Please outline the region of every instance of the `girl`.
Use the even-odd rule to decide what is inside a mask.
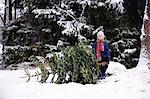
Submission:
[[[97,34],[97,41],[93,44],[92,45],[93,51],[94,49],[94,54],[95,54],[98,64],[100,67],[101,72],[99,76],[100,79],[105,79],[106,77],[105,73],[108,67],[108,66],[110,59],[110,55],[108,42],[105,40],[105,36],[103,31],[99,31]]]

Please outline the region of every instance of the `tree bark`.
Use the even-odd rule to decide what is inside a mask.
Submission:
[[[17,11],[16,6],[16,0],[14,2],[14,19],[16,19],[16,9]]]
[[[143,21],[143,25],[141,31],[142,29],[141,42],[141,50],[139,63],[140,65],[144,65],[144,64],[149,67],[150,70],[150,0],[146,0],[146,5],[144,15]],[[143,60],[146,60],[142,62],[143,58],[146,58]]]
[[[9,21],[12,20],[12,0],[9,0]]]
[[[144,24],[143,22],[144,26],[144,31],[145,35],[143,37],[142,42],[141,42],[143,47],[146,47],[147,52],[149,60],[150,58],[150,0],[147,0],[147,6],[145,10],[146,10],[146,11],[145,15],[146,13],[148,17],[146,18],[148,19],[144,19]]]
[[[7,4],[7,0],[5,0],[5,7],[4,11],[5,9],[4,14],[4,27],[6,24],[6,16]]]
[[[12,0],[5,0],[5,12],[4,17],[5,25],[9,23],[12,19]]]

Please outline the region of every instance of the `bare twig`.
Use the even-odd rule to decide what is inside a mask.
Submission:
[[[28,78],[26,82],[29,82],[32,77],[37,77],[37,82],[39,80],[39,76],[42,76],[43,75],[42,71],[41,73],[38,71],[35,72],[35,74],[31,75],[29,71],[26,69],[24,69],[25,73],[25,76],[23,77],[19,77],[22,78]],[[51,73],[49,72],[49,74],[53,74]]]
[[[26,82],[29,82],[32,77],[37,77],[37,82],[39,78],[39,74],[40,75],[43,73],[39,73],[37,70],[34,75],[31,75],[29,71],[26,69],[24,69],[25,73],[25,76],[23,77],[19,77],[22,78],[28,78]]]

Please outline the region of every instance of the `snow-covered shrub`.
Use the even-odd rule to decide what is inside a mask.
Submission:
[[[13,64],[17,64],[23,62],[31,62],[35,61],[36,57],[36,56],[40,56],[45,57],[45,55],[54,51],[57,51],[58,50],[56,46],[45,44],[43,46],[43,44],[39,42],[40,43],[37,43],[31,46],[19,46],[21,45],[15,46],[5,46],[3,56],[4,54],[4,62],[6,63],[3,63],[7,66]]]
[[[92,36],[91,34],[94,29],[100,26],[106,26],[103,28],[107,29],[111,29],[119,25],[119,18],[120,20],[119,14],[121,13],[120,10],[115,10],[119,7],[117,6],[121,6],[122,8],[122,0],[115,2],[113,2],[109,0],[101,0],[97,1],[89,0],[72,0],[68,1],[63,1],[59,2],[60,4],[61,5],[56,5],[54,1],[48,3],[52,7],[40,9],[42,8],[38,6],[32,10],[33,11],[31,12],[35,14],[35,18],[41,18],[41,16],[42,16],[48,20],[55,21],[57,21],[57,24],[60,26],[64,28],[61,32],[63,34],[68,35],[69,38],[72,34],[73,35],[76,37],[81,35],[87,38],[91,38]],[[42,0],[38,1],[41,2],[41,1]],[[34,2],[33,5],[35,4]]]
[[[125,12],[124,11],[123,2],[125,1],[121,0],[106,0],[105,3],[108,3],[110,8],[115,8],[113,9],[117,8],[115,9],[121,13]]]
[[[38,37],[36,37],[37,33],[33,28],[31,25],[32,24],[26,23],[28,22],[26,18],[24,17],[20,17],[22,18],[19,18],[13,22],[11,23],[7,26],[6,27],[3,32],[3,44],[7,46],[17,46],[15,45],[27,46],[31,45],[38,41]]]
[[[135,31],[137,30],[133,28],[132,30],[126,29],[115,29],[112,33],[112,37],[114,37],[114,38],[110,40],[110,47],[112,60],[119,62],[125,65],[127,68],[131,68],[136,66],[138,62],[139,58],[140,48],[140,35],[138,31]]]
[[[7,67],[8,66],[12,64],[15,64],[26,61],[30,61],[28,59],[32,52],[33,55],[34,51],[32,49],[26,46],[27,47],[23,46],[25,47],[17,46],[5,46],[5,49],[3,55],[4,53],[4,63]]]

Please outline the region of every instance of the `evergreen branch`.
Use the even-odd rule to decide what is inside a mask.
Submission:
[[[65,10],[55,4],[50,3],[53,5],[59,10],[65,13],[69,16],[75,21],[74,26],[76,29],[76,31],[79,29],[77,28],[79,27],[75,26],[79,24],[79,21],[72,15]],[[77,35],[81,35],[80,32],[81,31],[76,32],[78,33]]]
[[[58,6],[58,5],[51,3],[51,4],[61,11],[65,12],[65,13],[71,17],[71,18],[77,22],[78,22],[76,18],[65,10]]]

